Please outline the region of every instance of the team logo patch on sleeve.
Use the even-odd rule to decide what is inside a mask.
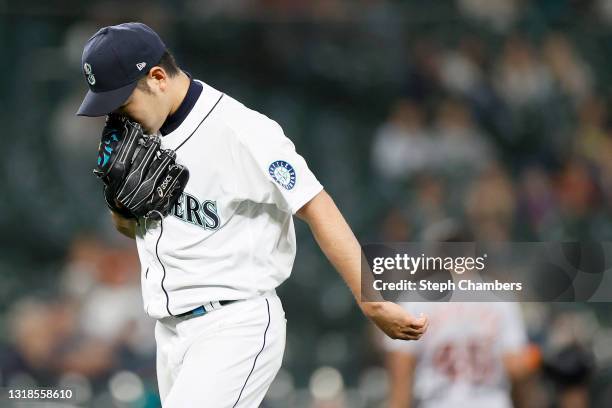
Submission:
[[[294,169],[289,163],[279,160],[274,162],[270,165],[268,170],[273,179],[279,184],[287,190],[291,190],[295,186],[296,182],[296,174]]]

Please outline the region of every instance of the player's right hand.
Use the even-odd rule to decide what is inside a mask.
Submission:
[[[132,218],[126,218],[119,214],[113,211],[110,211],[112,220],[115,227],[120,233],[131,239],[135,239],[136,225],[136,220]]]
[[[418,340],[426,331],[429,325],[429,319],[425,316],[421,316],[417,318],[413,317],[403,308],[399,305],[391,302],[364,302],[361,306],[365,314],[388,336],[393,339],[414,340]]]

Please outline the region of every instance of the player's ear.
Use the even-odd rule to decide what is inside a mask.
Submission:
[[[158,66],[154,66],[148,73],[149,78],[158,86],[161,91],[165,91],[167,84],[168,75],[162,67]]]

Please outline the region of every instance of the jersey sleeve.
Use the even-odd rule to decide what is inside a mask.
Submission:
[[[243,199],[261,203],[273,203],[283,210],[294,214],[324,188],[321,185],[307,165],[303,157],[296,152],[294,145],[277,123],[260,114],[258,120],[250,122],[249,130],[236,133],[235,157],[237,161],[236,165],[241,169],[241,174],[237,175],[237,196]]]

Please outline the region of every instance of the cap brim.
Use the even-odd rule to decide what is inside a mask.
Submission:
[[[137,85],[137,81],[136,81],[123,87],[110,91],[104,92],[94,92],[89,90],[76,114],[82,116],[95,117],[107,115],[121,106],[129,97]]]

